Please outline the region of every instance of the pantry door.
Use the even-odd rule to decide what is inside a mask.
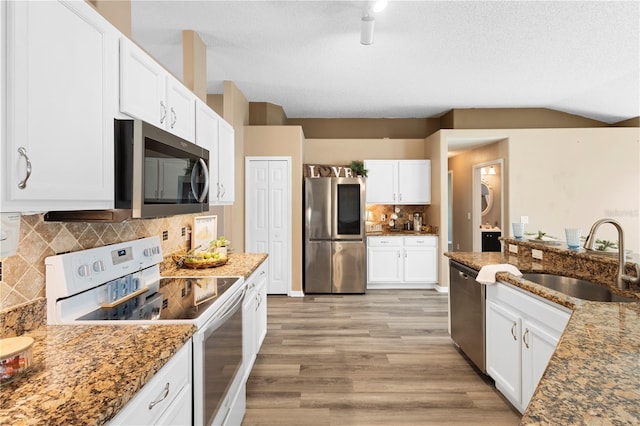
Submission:
[[[291,163],[290,158],[274,157],[247,157],[246,164],[246,199],[245,210],[246,222],[245,226],[246,232],[245,251],[250,252],[256,252],[269,253],[269,280],[267,290],[268,294],[290,294],[291,282],[291,185],[290,177]]]

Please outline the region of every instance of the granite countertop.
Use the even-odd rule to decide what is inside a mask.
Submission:
[[[25,334],[34,338],[33,353],[34,366],[31,371],[7,384],[3,384],[0,394],[0,424],[23,425],[66,424],[70,425],[93,424],[106,424],[171,358],[192,336],[195,327],[191,325],[125,325],[103,326],[65,325],[47,325]]]
[[[265,253],[230,253],[228,256],[228,262],[224,265],[219,267],[198,269],[184,268],[179,268],[173,260],[165,261],[160,275],[167,276],[243,276],[246,280],[269,256]]]
[[[108,423],[147,382],[170,360],[195,332],[195,326],[190,324],[168,324],[161,322],[145,325],[44,325],[22,335],[34,337],[33,355],[34,368],[23,376],[3,385],[0,394],[0,424],[23,425],[47,424],[100,425]],[[163,276],[241,276],[248,277],[267,259],[267,253],[235,253],[229,255],[229,262],[222,267],[197,270],[191,269],[178,269],[172,259],[165,259]],[[41,314],[45,316],[44,303],[40,303],[42,310]]]
[[[554,302],[573,309],[573,313],[544,374],[521,421],[521,425],[555,425],[578,424],[587,425],[640,424],[640,320],[640,303],[590,302],[568,296],[507,273],[498,273],[496,277]],[[451,252],[445,255],[478,271],[484,265],[502,263],[512,264],[524,272],[546,272],[544,263],[528,261],[500,253],[473,253]]]

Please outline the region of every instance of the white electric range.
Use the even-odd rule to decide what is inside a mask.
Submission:
[[[245,292],[244,277],[201,277],[195,276],[161,277],[159,265],[163,259],[159,237],[151,237],[91,249],[52,256],[45,259],[46,271],[47,324],[78,324],[111,325],[175,323],[187,323],[195,325],[197,330],[193,337],[193,424],[224,424],[229,417],[237,418],[238,410],[244,411],[244,397],[238,404],[234,404],[237,394],[244,391],[242,368],[242,304]]]

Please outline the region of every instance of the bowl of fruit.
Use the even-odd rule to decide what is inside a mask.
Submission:
[[[178,253],[174,255],[174,259],[179,267],[194,269],[211,268],[218,267],[224,265],[228,262],[228,256],[226,252],[222,252],[210,247],[209,250],[200,250],[201,246],[188,252]]]

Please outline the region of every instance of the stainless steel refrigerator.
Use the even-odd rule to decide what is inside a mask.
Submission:
[[[304,289],[305,293],[364,293],[366,286],[365,211],[365,184],[363,178],[345,178],[325,177],[323,178],[305,178],[305,244]]]

